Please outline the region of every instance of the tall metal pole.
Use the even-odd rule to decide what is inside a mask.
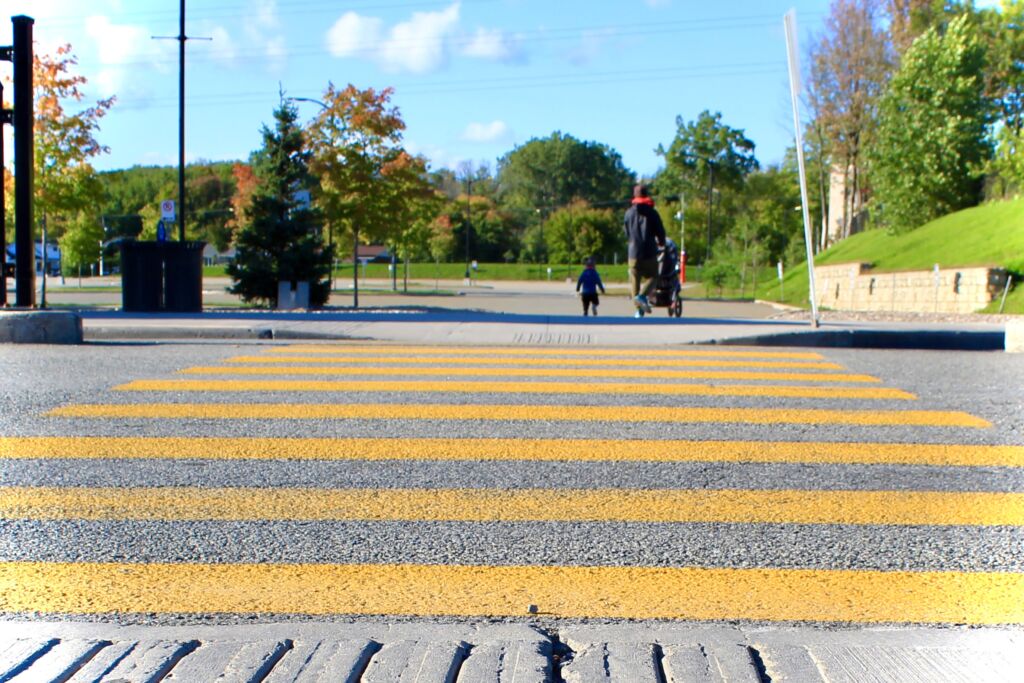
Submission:
[[[467,174],[467,214],[466,227],[465,250],[466,265],[465,278],[469,280],[471,276],[470,269],[470,241],[471,221],[471,199],[472,181],[471,177]]]
[[[358,270],[359,266],[358,253],[359,244],[358,233],[358,226],[353,225],[353,308],[357,310],[359,305],[358,298]]]
[[[178,181],[178,201],[179,241],[184,242],[185,238],[186,210],[185,203],[186,198],[185,190],[185,46],[187,38],[185,34],[185,0],[180,0],[180,23],[178,40],[179,44],[179,158]]]
[[[714,165],[710,160],[706,160],[709,170],[709,179],[707,201],[707,230],[706,253],[705,262],[709,261],[711,256],[712,228],[713,196],[713,179]]]
[[[800,87],[796,29],[796,10],[791,10],[784,16],[784,22],[789,70],[793,113],[802,205],[809,284],[809,295],[812,314],[812,327],[818,328],[819,322],[815,290],[815,279],[812,228],[810,220],[808,194],[800,118],[799,113],[799,93]]]
[[[3,185],[3,172],[5,168],[4,145],[4,131],[3,126],[9,123],[7,111],[3,109],[3,85],[0,81],[0,307],[7,306],[6,267],[6,224],[5,189]]]
[[[28,308],[34,306],[34,277],[35,273],[33,231],[34,147],[33,55],[32,38],[34,19],[26,16],[12,17],[14,66],[13,72],[14,92],[15,203],[16,289],[16,306]]]

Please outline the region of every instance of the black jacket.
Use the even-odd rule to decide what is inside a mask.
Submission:
[[[635,203],[626,211],[624,221],[624,230],[628,240],[628,258],[640,260],[656,259],[658,251],[658,246],[665,244],[666,236],[664,227],[659,215],[653,205],[645,203]]]

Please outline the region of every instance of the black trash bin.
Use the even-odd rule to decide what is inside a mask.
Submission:
[[[179,242],[125,241],[120,244],[122,280],[122,306],[125,311],[136,312],[202,312],[202,253],[205,242]]]

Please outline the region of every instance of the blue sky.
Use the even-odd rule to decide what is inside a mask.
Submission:
[[[271,120],[281,86],[289,96],[318,98],[329,81],[365,88],[395,87],[394,99],[407,125],[404,139],[408,150],[427,156],[432,167],[489,164],[518,145],[556,130],[613,147],[634,172],[650,177],[662,164],[654,149],[672,142],[677,115],[691,121],[704,109],[722,112],[724,122],[747,133],[762,164],[778,162],[793,138],[782,17],[791,7],[796,9],[802,51],[811,32],[820,31],[829,0],[727,0],[715,3],[693,0],[440,0],[188,0],[186,34],[213,39],[188,41],[186,71],[186,159],[244,159],[260,145],[260,125]],[[97,137],[112,151],[93,162],[98,169],[177,163],[178,89],[177,41],[152,40],[152,36],[177,36],[179,0],[0,0],[0,44],[10,44],[10,15],[33,16],[37,50],[50,52],[60,43],[71,42],[91,100],[113,94],[119,98]],[[301,117],[313,117],[316,104],[299,103]],[[10,75],[10,63],[0,63],[0,76]]]

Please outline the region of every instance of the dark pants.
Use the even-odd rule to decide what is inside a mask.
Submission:
[[[658,263],[656,258],[649,259],[628,259],[628,267],[632,297],[635,299],[639,294],[648,297],[656,284],[658,273]]]
[[[581,297],[583,309],[583,314],[587,316],[590,306],[593,305],[596,316],[597,307],[599,303],[599,297],[597,292],[592,293],[583,293]]]

